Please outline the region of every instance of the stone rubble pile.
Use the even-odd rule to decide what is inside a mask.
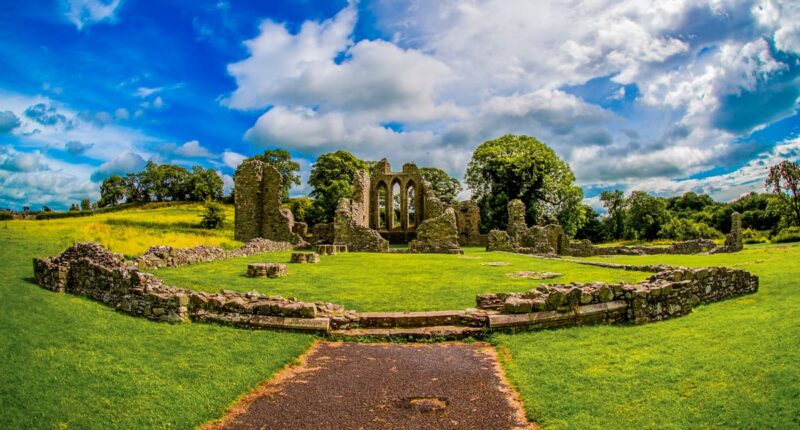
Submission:
[[[288,274],[288,265],[281,263],[252,263],[248,265],[246,276],[249,277],[261,277],[274,278],[283,277]]]
[[[228,258],[249,256],[267,252],[288,251],[294,249],[294,246],[286,242],[276,242],[259,237],[248,242],[243,246],[235,250],[227,251],[218,247],[203,245],[191,248],[176,248],[169,246],[153,246],[140,257],[134,260],[139,270],[149,270],[154,268],[175,267],[191,264],[215,261]]]

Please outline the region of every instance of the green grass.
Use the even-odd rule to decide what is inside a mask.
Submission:
[[[224,289],[244,292],[254,290],[264,293],[298,298],[302,300],[332,302],[360,311],[414,311],[464,309],[475,306],[475,294],[529,290],[543,283],[564,282],[617,281],[638,282],[648,277],[649,273],[614,270],[498,252],[487,252],[478,248],[468,248],[463,256],[438,254],[396,254],[348,253],[322,257],[321,262],[316,264],[290,264],[288,277],[275,279],[245,278],[247,262],[288,262],[290,253],[286,252],[223,260],[211,263],[156,270],[155,274],[171,285],[212,292]],[[564,276],[545,281],[508,277],[508,273],[517,271],[556,272]],[[509,262],[511,266],[491,267],[482,264],[489,262]]]
[[[101,226],[108,214],[94,217],[44,221],[0,221],[0,379],[0,427],[8,429],[188,429],[219,416],[236,398],[293,360],[311,344],[313,335],[245,330],[202,324],[167,325],[127,316],[85,298],[49,292],[31,283],[32,257],[58,254],[74,240],[86,240],[107,230],[93,231],[92,226]],[[150,215],[162,225],[156,229],[170,230],[169,220],[181,219],[181,207],[158,210]],[[179,244],[215,237],[169,231],[169,237]],[[138,232],[141,241],[155,234],[152,228],[126,227],[122,231]],[[115,213],[113,219],[149,218],[144,212]],[[124,244],[118,236],[112,240],[124,250]],[[109,239],[118,227],[110,227]]]
[[[76,240],[96,240],[132,258],[156,243],[184,247],[205,244],[235,247],[230,228],[208,232],[195,227],[203,206],[185,204],[120,211],[88,217],[42,221],[0,221],[0,427],[12,429],[190,428],[221,415],[227,405],[305,350],[314,337],[292,333],[258,332],[201,324],[167,325],[127,316],[84,298],[49,292],[31,283],[31,257],[55,255]],[[685,266],[723,265],[743,268],[762,277],[759,293],[700,307],[684,318],[640,326],[599,326],[494,336],[510,379],[520,392],[529,416],[546,428],[605,429],[684,428],[721,428],[781,429],[800,428],[800,245],[754,245],[737,254],[681,256],[623,256],[590,260],[642,264],[662,263]],[[278,253],[157,272],[175,283],[194,288],[258,290],[313,300],[331,300],[359,310],[463,309],[474,304],[475,293],[520,290],[537,285],[540,281],[508,279],[505,273],[524,270],[561,272],[567,276],[550,281],[626,280],[634,283],[648,275],[469,249],[465,256],[348,254],[324,258],[319,265],[290,265],[290,277],[277,280],[253,280],[242,277],[247,261],[287,261],[289,253]],[[511,261],[510,267],[481,266],[490,261]]]
[[[800,276],[800,247],[755,245],[737,254],[595,258],[591,260],[640,264],[661,263],[686,266],[704,266],[717,265],[739,267],[760,275],[760,291],[756,294],[696,308],[693,313],[683,318],[641,326],[600,326],[497,336],[494,340],[501,351],[510,380],[519,389],[529,416],[547,429],[665,428],[669,429],[710,428],[784,429],[800,427],[800,290],[797,281]]]

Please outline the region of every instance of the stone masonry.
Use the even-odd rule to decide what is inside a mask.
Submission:
[[[235,239],[245,242],[257,237],[278,241],[289,242],[296,245],[304,245],[304,239],[294,231],[294,219],[290,210],[281,207],[282,189],[282,177],[275,167],[258,160],[252,159],[244,161],[237,169],[235,183]]]
[[[458,231],[455,212],[453,208],[447,208],[443,214],[437,217],[428,219],[422,222],[417,231],[417,238],[409,243],[409,250],[412,252],[457,254],[462,252],[459,246],[458,237]]]

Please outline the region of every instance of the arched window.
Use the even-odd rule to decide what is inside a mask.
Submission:
[[[387,189],[386,184],[383,183],[379,185],[378,192],[379,221],[379,229],[387,229],[388,225],[387,202]]]
[[[407,187],[407,201],[408,227],[416,227],[416,197],[414,183],[411,181]]]
[[[392,228],[397,228],[401,227],[401,216],[402,212],[401,201],[402,194],[401,189],[399,182],[395,182],[392,187],[393,213]]]

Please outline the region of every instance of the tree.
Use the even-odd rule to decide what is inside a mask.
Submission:
[[[424,179],[431,183],[433,192],[442,202],[450,204],[456,203],[457,201],[456,197],[463,189],[460,182],[455,178],[450,177],[445,171],[439,168],[431,167],[424,167],[419,169],[420,172]]]
[[[222,179],[217,172],[212,169],[206,169],[196,164],[192,169],[188,186],[190,199],[196,201],[203,201],[211,199],[218,200],[222,199],[224,185]]]
[[[352,196],[352,183],[355,173],[360,170],[367,170],[368,164],[346,151],[340,150],[335,152],[323,154],[318,157],[311,170],[308,183],[313,189],[310,194],[314,199],[313,205],[307,217],[310,224],[325,223],[331,222],[334,216],[339,199],[344,197],[348,198]]]
[[[605,242],[608,238],[608,232],[603,223],[601,222],[599,213],[591,207],[586,205],[582,205],[582,209],[586,215],[585,218],[586,220],[582,227],[576,232],[575,237],[577,239],[587,239],[594,243]]]
[[[146,165],[145,171],[141,175],[141,184],[143,189],[143,193],[158,201],[170,200],[175,201],[179,201],[186,200],[189,195],[189,180],[191,175],[188,170],[180,166],[168,164],[159,165],[150,160]]]
[[[83,211],[90,211],[92,208],[90,199],[86,198],[87,199],[82,199],[80,203],[80,209]]]
[[[80,208],[78,204],[76,203],[72,203],[69,209],[69,212],[76,212],[80,211]]]
[[[641,191],[633,191],[627,201],[626,233],[632,238],[642,240],[653,240],[657,238],[661,227],[669,221],[670,217],[665,200],[661,198],[653,196]]]
[[[281,175],[283,179],[283,196],[282,200],[286,203],[289,199],[289,191],[292,185],[301,185],[299,173],[300,167],[299,163],[292,161],[291,155],[288,151],[281,149],[272,150],[268,149],[262,154],[254,156],[250,159],[256,159],[262,161],[275,167]]]
[[[150,201],[150,197],[149,190],[147,189],[148,183],[142,179],[144,179],[144,173],[128,173],[125,178],[126,199],[130,202],[145,202]]]
[[[296,221],[301,222],[305,222],[309,212],[312,208],[313,202],[310,198],[306,197],[299,197],[295,198],[291,198],[289,203],[289,207]]]
[[[796,226],[800,226],[800,163],[785,160],[780,163],[770,167],[765,184],[766,187],[771,190],[773,194],[777,195],[786,202],[792,213],[792,225]]]
[[[211,229],[221,229],[224,225],[226,219],[226,215],[223,206],[217,202],[209,199],[205,201],[206,210],[201,217],[202,219],[200,224],[202,228]]]
[[[557,156],[553,150],[533,137],[525,136],[506,135],[497,139],[485,142],[476,149],[469,164],[466,175],[466,181],[481,209],[482,229],[505,228],[507,223],[507,203],[513,199],[521,199],[526,205],[526,221],[530,224],[543,224],[555,221],[559,222],[567,234],[573,235],[585,220],[585,214],[578,209],[583,197],[582,189],[574,184],[575,178],[569,166]]]
[[[127,196],[127,188],[126,179],[115,175],[104,179],[100,187],[101,198],[98,202],[98,207],[112,206],[117,204]]]
[[[622,239],[624,235],[625,219],[625,206],[626,202],[623,191],[619,190],[615,190],[613,191],[603,191],[600,195],[600,199],[603,203],[604,207],[608,210],[609,216],[607,222],[609,226],[608,230],[612,239]]]

